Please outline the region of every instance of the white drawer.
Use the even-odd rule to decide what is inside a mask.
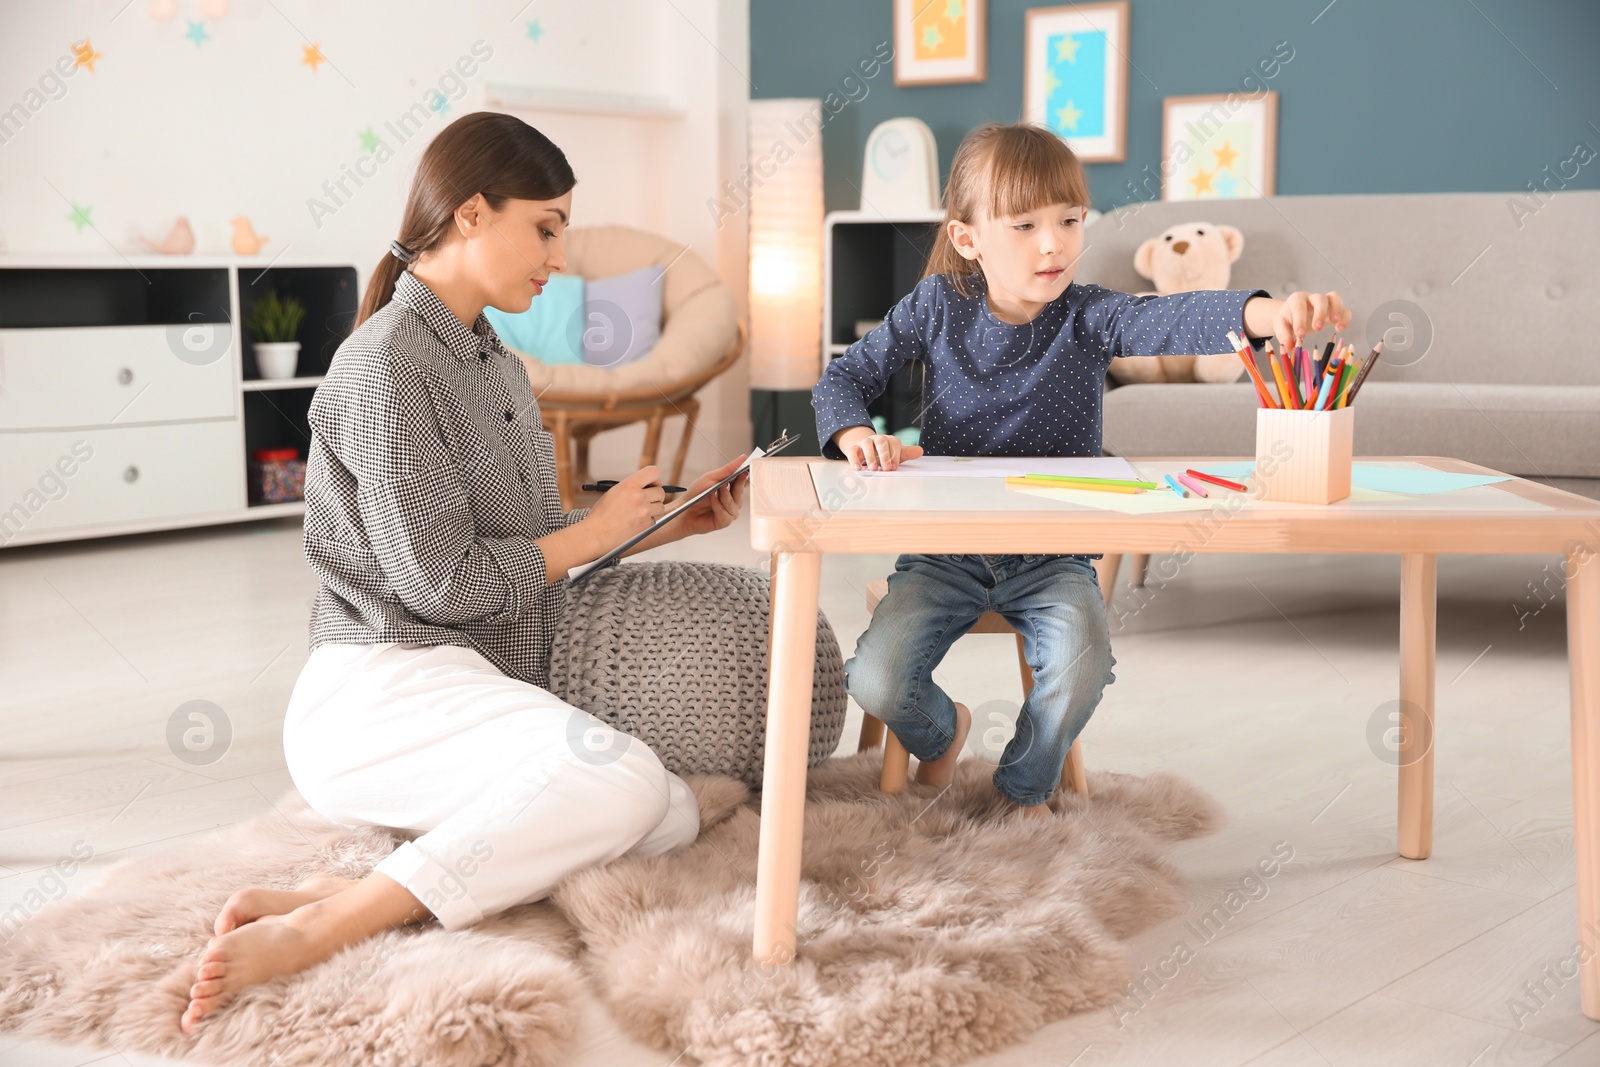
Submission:
[[[235,357],[229,323],[182,326],[154,325],[0,330],[0,430],[143,423],[193,419],[234,417],[236,404]]]
[[[215,422],[26,433],[0,433],[0,544],[23,530],[72,527],[245,508],[245,480],[242,433],[236,419]]]

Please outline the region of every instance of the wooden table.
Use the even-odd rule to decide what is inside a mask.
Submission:
[[[1424,860],[1432,848],[1436,556],[1451,553],[1560,553],[1566,562],[1578,920],[1583,944],[1600,941],[1600,558],[1600,502],[1520,479],[1497,483],[1496,489],[1521,499],[1501,504],[1530,510],[1507,510],[1475,489],[1404,502],[1347,501],[1323,507],[1248,501],[1224,490],[1210,511],[1139,515],[1072,506],[984,481],[982,509],[909,509],[884,493],[951,494],[951,488],[929,488],[934,479],[873,479],[849,474],[843,463],[804,457],[757,460],[752,471],[752,545],[772,554],[771,658],[753,954],[763,964],[784,964],[794,959],[821,553],[985,553],[1330,553],[1401,555],[1399,699],[1418,718],[1399,750],[1398,853]],[[1433,457],[1358,457],[1357,463],[1414,463],[1444,471],[1498,474],[1463,461]],[[1600,1021],[1600,952],[1581,967],[1582,1011]],[[1231,462],[1234,458],[1160,457],[1130,461],[1148,478],[1164,466]],[[812,466],[835,466],[818,474],[828,484],[843,480],[857,492],[818,492]]]

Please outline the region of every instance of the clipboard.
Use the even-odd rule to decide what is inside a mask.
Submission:
[[[799,438],[788,436],[786,428],[777,439],[764,448],[756,447],[736,471],[667,512],[650,526],[590,563],[580,564],[569,569],[566,577],[573,583],[579,582],[595,570],[619,556],[661,528],[702,499],[747,473],[755,459],[773,455],[793,444]]]

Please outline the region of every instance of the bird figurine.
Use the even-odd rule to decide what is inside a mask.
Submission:
[[[256,234],[248,218],[243,216],[236,216],[231,220],[233,227],[232,248],[235,253],[241,256],[252,256],[258,254],[263,246],[269,241],[269,237]]]
[[[195,237],[188,219],[180,215],[176,219],[170,231],[160,243],[152,242],[140,235],[139,240],[154,252],[165,255],[183,255],[192,253],[195,246]]]

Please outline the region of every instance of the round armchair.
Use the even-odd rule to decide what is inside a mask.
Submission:
[[[663,272],[661,338],[646,356],[614,368],[577,364],[545,364],[523,353],[521,357],[542,412],[544,424],[555,440],[558,480],[564,507],[574,508],[578,486],[589,479],[589,443],[601,431],[639,422],[646,423],[640,466],[656,463],[663,424],[669,416],[682,416],[685,423],[670,472],[670,482],[679,483],[699,411],[696,392],[735,363],[743,349],[745,333],[731,292],[700,258],[679,243],[621,225],[567,230],[568,273],[596,280],[655,266]]]

